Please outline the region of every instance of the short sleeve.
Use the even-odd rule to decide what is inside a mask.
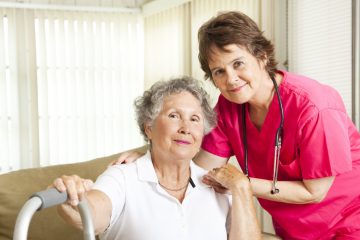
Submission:
[[[348,118],[346,113],[340,110],[334,109],[323,109],[307,120],[301,128],[300,134],[299,155],[303,178],[308,179],[319,178],[337,175],[352,170],[351,150],[348,133]]]
[[[112,166],[107,168],[107,170],[98,177],[94,185],[93,189],[99,190],[107,195],[110,199],[112,203],[112,214],[109,227],[108,226],[108,230],[116,221],[119,218],[125,204],[125,180],[123,172],[120,166]]]
[[[229,139],[226,133],[227,133],[226,125],[224,124],[226,121],[224,112],[223,112],[226,107],[224,106],[220,106],[221,104],[222,103],[218,102],[214,109],[217,113],[218,118],[217,122],[217,126],[208,134],[204,137],[202,144],[202,149],[215,155],[226,158],[230,157],[233,155],[233,151],[229,141]]]

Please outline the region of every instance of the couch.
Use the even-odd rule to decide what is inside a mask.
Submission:
[[[94,181],[100,173],[104,171],[109,163],[117,158],[119,154],[80,163],[59,165],[39,168],[26,169],[0,175],[0,240],[9,240],[13,239],[13,232],[17,215],[23,205],[33,193],[43,190],[52,183],[54,179],[62,175],[71,175],[75,173],[80,176],[91,179]],[[68,225],[58,216],[56,207],[44,209],[34,214],[29,228],[28,237],[29,240],[76,240],[83,239],[82,232]]]
[[[105,170],[109,163],[117,159],[120,153],[114,155],[80,163],[58,165],[38,168],[26,169],[0,175],[0,240],[13,240],[13,233],[17,215],[24,204],[33,193],[44,190],[52,183],[54,179],[60,176],[76,174],[84,178],[88,178],[95,181],[98,175]],[[57,213],[56,207],[52,207],[40,211],[34,214],[29,228],[28,237],[29,240],[79,240],[83,239],[82,232],[72,227],[64,222]],[[271,234],[263,234],[263,239],[280,239]]]

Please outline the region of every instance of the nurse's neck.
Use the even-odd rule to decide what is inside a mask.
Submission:
[[[265,120],[272,101],[275,95],[275,88],[273,83],[270,77],[268,75],[260,84],[260,85],[257,91],[254,96],[250,101],[249,99],[249,112],[250,118],[255,127],[260,131]],[[281,83],[281,79],[282,79],[281,75],[277,74],[275,78],[276,81],[278,85]]]

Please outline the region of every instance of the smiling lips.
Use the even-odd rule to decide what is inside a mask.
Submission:
[[[243,87],[246,86],[246,83],[243,85],[229,90],[230,92],[235,93],[240,92]]]
[[[183,144],[187,145],[191,143],[190,142],[183,140],[174,140],[175,142],[179,144]]]

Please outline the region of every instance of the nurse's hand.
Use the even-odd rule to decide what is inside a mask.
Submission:
[[[144,146],[134,149],[124,152],[119,155],[118,159],[110,163],[108,166],[116,165],[120,164],[129,163],[136,161],[136,160],[144,155],[148,151],[149,147],[148,145],[144,145]]]
[[[93,185],[93,181],[89,179],[83,179],[76,175],[68,176],[65,175],[61,177],[54,180],[53,184],[48,187],[55,187],[58,191],[62,192],[66,191],[68,195],[68,199],[66,203],[74,207],[78,205],[79,201],[80,201],[85,198],[85,193],[91,189]]]
[[[136,161],[136,160],[144,155],[144,153],[136,151],[129,151],[121,153],[117,160],[114,161],[109,164],[108,166],[124,164],[129,163]]]
[[[250,189],[250,184],[249,180],[245,174],[240,170],[231,164],[227,164],[219,168],[215,168],[207,173],[203,178],[203,182],[208,185],[212,186],[216,191],[220,193],[224,193],[233,192],[240,189]]]

